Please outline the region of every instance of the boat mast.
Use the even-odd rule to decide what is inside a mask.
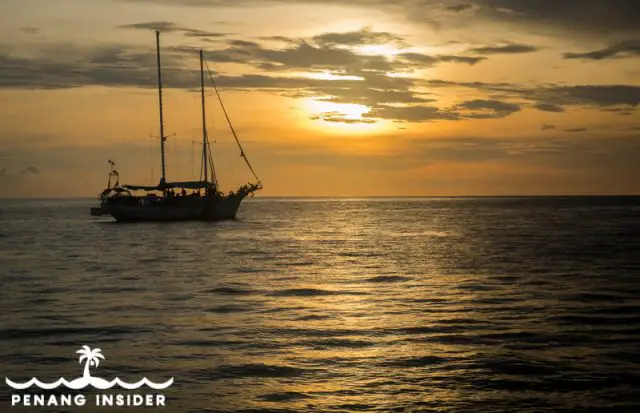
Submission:
[[[202,122],[203,134],[203,157],[204,179],[205,182],[208,182],[208,159],[207,140],[206,117],[205,104],[204,81],[203,52],[202,48],[200,51],[200,69],[201,91]]]
[[[164,134],[163,111],[162,79],[161,69],[160,50],[160,31],[156,31],[156,38],[157,60],[157,78],[158,84],[159,106],[160,137],[161,143],[161,154],[162,172],[162,176],[160,184],[164,193],[166,191],[165,186],[166,181],[165,158],[165,144],[166,138]]]

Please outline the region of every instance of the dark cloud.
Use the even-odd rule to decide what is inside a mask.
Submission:
[[[289,70],[328,70],[345,74],[360,74],[364,71],[370,72],[374,71],[385,72],[408,70],[417,67],[433,66],[440,63],[460,63],[473,65],[487,58],[484,57],[443,55],[430,56],[418,53],[399,53],[394,61],[390,61],[386,56],[361,54],[347,48],[337,47],[333,44],[312,44],[304,40],[299,40],[295,43],[289,42],[288,47],[277,49],[266,48],[253,42],[233,43],[234,47],[213,52],[214,59],[223,60],[243,61],[248,64],[255,66],[269,64],[271,69],[284,71]]]
[[[551,28],[557,31],[579,31],[585,35],[615,36],[640,33],[640,9],[636,0],[514,0],[473,0],[473,6],[469,3],[462,4],[455,0],[351,0],[350,5],[375,8],[404,9],[409,17],[420,22],[433,23],[432,17],[439,8],[449,13],[449,19],[459,18],[459,14],[467,10],[475,9],[474,18],[485,19],[517,27],[522,31],[528,31]],[[129,2],[204,7],[247,7],[256,4],[255,0],[120,0]],[[304,0],[307,3],[343,5],[345,0]],[[298,4],[299,0],[273,0],[274,3],[291,4]]]
[[[575,133],[587,131],[587,128],[571,128],[569,129],[565,129],[566,132]]]
[[[485,17],[517,24],[521,27],[552,27],[565,31],[578,30],[587,34],[610,34],[639,33],[640,9],[636,0],[611,0],[607,1],[595,0],[566,0],[562,1],[550,0],[477,0],[478,4],[484,6],[480,9]],[[512,11],[510,13],[501,12],[499,9]]]
[[[472,56],[439,55],[434,56],[411,52],[401,53],[396,56],[401,61],[406,64],[413,66],[417,66],[430,67],[442,62],[449,63],[463,63],[473,65],[478,63],[486,59],[486,57]]]
[[[556,126],[551,124],[542,124],[541,129],[543,131],[556,129]]]
[[[424,105],[401,106],[379,105],[374,106],[370,112],[362,116],[387,119],[405,122],[425,122],[442,120],[487,119],[503,118],[521,110],[519,105],[510,103],[492,100],[478,100],[480,99],[461,102],[448,108],[441,109],[434,106]]]
[[[365,70],[388,71],[393,70],[392,66],[388,60],[383,56],[378,55],[368,56],[358,54],[346,49],[338,48],[331,46],[315,46],[303,41],[292,47],[281,49],[271,49],[257,48],[251,50],[252,57],[259,61],[272,63],[281,65],[284,70],[315,69],[340,70],[351,72]]]
[[[11,172],[6,169],[0,169],[0,178],[4,178],[9,179],[14,178],[18,178],[22,176],[37,175],[41,173],[39,169],[34,166],[29,166],[19,171]]]
[[[361,57],[350,52],[330,49],[319,50],[306,44],[283,50],[267,50],[253,43],[243,42],[244,48],[233,48],[222,51],[206,52],[208,62],[257,62],[268,59],[272,61],[260,63],[285,72],[298,69],[311,70],[341,68],[344,73],[354,72],[361,80],[350,79],[328,80],[288,76],[245,75],[237,76],[217,76],[220,87],[242,89],[264,89],[285,93],[294,90],[308,97],[316,97],[336,102],[372,105],[390,103],[422,103],[431,101],[411,91],[415,83],[412,79],[386,76],[386,71],[371,70],[370,57]],[[0,64],[5,69],[0,80],[0,87],[21,88],[70,88],[88,85],[148,87],[156,87],[155,52],[151,51],[128,50],[123,47],[111,46],[95,50],[76,50],[72,53],[59,54],[53,57],[25,59],[7,55],[0,55]],[[187,56],[197,56],[197,49],[184,48],[171,48],[163,54],[163,69],[166,75],[165,87],[190,89],[197,85],[198,73],[193,69],[188,69],[183,65]]]
[[[451,6],[447,6],[446,9],[451,11],[458,12],[458,13],[463,11],[472,9],[474,8],[473,4],[466,3],[464,4],[460,4]]]
[[[376,123],[379,121],[375,119],[363,118],[359,119],[355,118],[348,118],[346,114],[344,114],[337,112],[329,112],[319,116],[314,116],[309,119],[316,120],[322,120],[326,122],[338,123],[351,124],[369,124]]]
[[[240,40],[231,40],[227,43],[233,46],[249,48],[256,48],[261,46],[258,43],[250,41]]]
[[[561,106],[549,103],[538,102],[533,107],[541,111],[552,112],[557,112],[555,113],[563,112],[564,108]]]
[[[604,86],[567,86],[545,85],[537,87],[525,87],[508,83],[459,82],[432,80],[425,83],[431,87],[470,87],[484,92],[485,98],[462,102],[447,108],[436,107],[433,99],[415,91],[425,82],[418,79],[387,76],[391,72],[404,72],[445,63],[476,64],[487,58],[483,56],[430,55],[419,53],[400,53],[390,60],[387,56],[362,54],[350,46],[369,44],[402,43],[405,39],[387,32],[377,32],[365,27],[359,30],[339,33],[331,32],[304,39],[294,39],[278,36],[268,38],[280,42],[275,48],[260,42],[238,39],[226,40],[220,48],[205,52],[205,58],[211,63],[237,63],[265,71],[270,75],[217,76],[219,86],[226,88],[264,90],[285,95],[294,95],[337,103],[357,103],[372,108],[365,122],[380,119],[414,122],[449,120],[501,118],[516,113],[529,104],[540,110],[558,112],[566,105],[609,107],[634,106],[640,102],[640,87],[620,85]],[[0,64],[3,68],[0,87],[27,88],[67,88],[87,85],[155,87],[155,50],[152,46],[145,50],[114,45],[87,50],[72,48],[62,53],[35,53],[31,59],[0,54]],[[197,56],[198,48],[183,46],[163,48],[163,68],[167,78],[166,87],[190,89],[198,84],[196,66],[189,68],[185,63]],[[225,34],[196,30],[165,21],[128,24],[119,27],[140,30],[159,30],[203,37],[221,37]],[[533,46],[510,44],[472,49],[484,54],[533,51]],[[332,80],[303,78],[297,72],[317,72],[349,77]],[[321,114],[322,118],[330,122],[353,121],[340,114]]]
[[[182,31],[182,28],[176,25],[175,23],[166,21],[154,21],[152,22],[145,22],[129,24],[122,25],[118,26],[119,28],[157,31],[168,32]]]
[[[505,117],[521,110],[520,106],[516,104],[493,100],[488,100],[477,99],[473,100],[467,101],[455,105],[454,109],[458,111],[466,118],[478,119],[499,118]]]
[[[608,112],[615,113],[622,116],[626,116],[633,115],[634,113],[634,108],[624,107],[614,107],[610,108],[602,108],[601,110],[605,112]]]
[[[624,85],[581,85],[577,86],[558,86],[545,88],[541,88],[537,94],[549,97],[548,101],[558,104],[566,104],[589,105],[600,106],[604,107],[608,106],[621,105],[637,106],[640,102],[640,86]],[[537,93],[533,93],[534,98]]]
[[[566,59],[601,60],[611,58],[629,57],[636,56],[640,56],[640,40],[624,40],[626,41],[621,41],[599,50],[583,53],[566,53],[562,56]]]
[[[35,175],[40,174],[40,172],[37,168],[33,166],[29,166],[19,173],[21,174],[24,175]]]
[[[496,83],[474,82],[460,82],[437,79],[431,79],[426,81],[426,85],[433,88],[446,87],[462,87],[475,89],[492,92],[503,92],[507,93],[510,92],[515,94],[515,92],[520,89],[518,85],[511,83]]]
[[[96,49],[70,51],[66,53],[60,53],[56,58],[46,57],[23,58],[5,54],[0,54],[0,67],[4,68],[0,78],[0,88],[51,89],[58,89],[79,87],[91,85],[118,86],[153,87],[156,81],[155,66],[155,53],[129,50],[119,46],[110,46]],[[182,56],[167,53],[162,55],[165,72],[173,80],[169,84],[175,87],[186,87],[187,82],[196,82],[190,79],[190,74],[182,69]],[[65,50],[65,46],[60,46],[59,50]]]
[[[437,55],[436,57],[438,62],[467,63],[465,64],[473,65],[487,59],[485,57],[471,56],[466,56],[444,55]]]
[[[30,26],[26,26],[21,29],[24,33],[31,35],[34,35],[39,33],[40,31],[38,28]]]
[[[456,120],[460,119],[456,113],[440,110],[439,108],[431,106],[411,106],[401,107],[384,105],[375,106],[369,113],[363,115],[363,117],[387,119],[404,122],[424,122],[440,120]]]
[[[490,93],[498,93],[515,98],[524,99],[536,102],[536,106],[547,105],[565,106],[569,105],[605,108],[624,105],[635,107],[640,103],[640,86],[630,85],[575,85],[569,86],[543,85],[536,87],[524,87],[508,83],[459,82],[440,80],[427,80],[427,87],[466,87]]]
[[[287,43],[295,43],[300,40],[299,39],[295,39],[283,36],[263,36],[258,38],[261,40],[265,40],[282,42]]]
[[[394,43],[403,44],[404,40],[403,38],[388,32],[376,32],[366,27],[356,31],[325,33],[312,37],[312,41],[320,45],[357,45]]]
[[[155,31],[159,31],[167,33],[174,32],[178,32],[188,37],[209,38],[218,38],[227,36],[227,33],[212,32],[190,28],[178,25],[172,22],[164,21],[154,21],[150,22],[142,22],[117,26],[126,29],[131,29]]]
[[[333,45],[314,45],[302,39],[294,44],[289,44],[284,48],[267,48],[257,43],[239,40],[241,41],[232,41],[232,47],[225,49],[206,52],[207,59],[218,62],[232,62],[241,63],[260,68],[280,71],[323,70],[353,74],[365,71],[372,71],[389,72],[394,70],[394,65],[383,55],[364,55],[345,48],[334,47]],[[180,47],[171,49],[178,52],[193,53],[196,48]]]
[[[469,49],[470,52],[483,55],[502,54],[516,54],[529,53],[534,52],[539,50],[539,48],[535,46],[522,44],[504,44],[506,45],[488,46],[478,47]]]

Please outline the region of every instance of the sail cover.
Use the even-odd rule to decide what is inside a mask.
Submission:
[[[129,185],[123,185],[123,188],[130,190],[139,190],[150,191],[157,190],[160,189],[156,186],[149,186]]]
[[[168,182],[163,185],[165,186],[160,185],[156,186],[125,185],[124,184],[123,188],[131,190],[153,191],[156,190],[168,189],[174,188],[197,189],[211,188],[215,188],[215,184],[210,182],[202,181],[185,181],[181,182]]]
[[[167,182],[165,185],[166,188],[175,188],[196,189],[213,188],[216,186],[213,183],[204,181],[185,181],[181,182]]]

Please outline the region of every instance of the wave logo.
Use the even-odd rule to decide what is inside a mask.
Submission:
[[[101,390],[110,389],[116,386],[130,390],[139,388],[145,385],[153,389],[160,390],[165,389],[173,384],[173,377],[163,383],[155,383],[150,381],[145,377],[140,381],[133,383],[128,383],[116,378],[110,381],[97,377],[90,376],[90,367],[98,367],[101,359],[104,360],[104,356],[99,348],[92,349],[86,345],[76,352],[80,354],[79,363],[85,362],[84,370],[82,376],[71,381],[61,378],[55,382],[51,383],[43,383],[34,377],[30,380],[24,383],[18,383],[14,382],[8,378],[5,379],[6,384],[17,390],[21,390],[26,389],[34,385],[42,389],[48,390],[55,389],[62,385],[75,390],[83,389],[89,386]]]

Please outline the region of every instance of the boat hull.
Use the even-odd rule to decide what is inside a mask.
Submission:
[[[235,219],[241,203],[245,196],[237,194],[210,199],[205,197],[178,199],[166,202],[160,202],[148,204],[142,203],[133,204],[126,202],[111,202],[108,207],[110,215],[119,222],[167,221],[214,221]]]
[[[102,205],[98,207],[91,207],[90,212],[91,212],[91,216],[97,216],[108,215],[109,213],[109,209],[106,205]]]

